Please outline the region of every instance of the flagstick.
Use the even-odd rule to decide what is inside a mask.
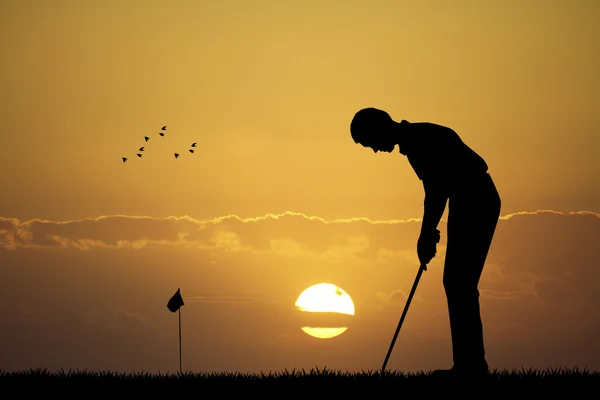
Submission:
[[[178,312],[179,314],[179,349],[180,367],[180,375],[182,371],[182,361],[181,342],[181,309],[180,307]]]

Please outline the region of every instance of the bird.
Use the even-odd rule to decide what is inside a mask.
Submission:
[[[126,157],[122,157],[123,164],[124,163],[128,160],[127,159]]]
[[[194,150],[193,149],[189,149],[190,154],[191,153],[194,153]]]
[[[146,136],[144,138],[147,143],[150,138]]]
[[[191,147],[196,147],[196,142],[195,142],[191,144]]]
[[[175,158],[178,158],[179,156],[179,154],[178,153],[174,153]]]
[[[167,129],[167,126],[163,126],[162,129],[163,131]]]
[[[144,147],[140,147],[139,150],[141,152],[145,151],[144,150]]]
[[[164,136],[164,133],[162,132],[159,133],[160,136]]]
[[[143,157],[141,156],[143,155],[138,153],[137,156],[139,157]]]

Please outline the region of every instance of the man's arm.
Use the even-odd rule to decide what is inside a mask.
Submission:
[[[421,232],[417,244],[417,252],[420,263],[426,270],[426,266],[436,254],[436,245],[440,239],[440,233],[437,227],[445,209],[448,198],[443,184],[430,180],[424,179],[423,184],[425,189],[424,214],[421,226]]]
[[[423,184],[425,192],[424,205],[424,212],[421,227],[421,236],[430,236],[435,232],[445,210],[448,198],[444,183],[430,178],[423,179]]]

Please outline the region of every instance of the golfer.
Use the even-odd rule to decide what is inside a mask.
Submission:
[[[501,200],[484,159],[464,143],[455,131],[447,127],[427,122],[394,121],[388,113],[376,108],[364,108],[356,113],[351,122],[350,131],[354,142],[377,152],[392,152],[398,144],[400,153],[406,157],[424,187],[424,211],[417,246],[417,255],[422,265],[426,265],[436,254],[436,244],[439,238],[438,225],[448,203],[447,244],[443,276],[443,284],[447,298],[453,355],[453,365],[451,369],[434,371],[435,375],[447,377],[462,376],[485,376],[490,371],[485,356],[482,322],[480,312],[478,285],[500,214]]]

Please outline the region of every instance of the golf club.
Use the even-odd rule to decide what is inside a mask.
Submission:
[[[417,287],[423,271],[427,271],[427,263],[422,263],[419,268],[417,275],[407,300],[402,314],[386,356],[382,368],[381,373],[383,374],[392,351],[396,340],[400,330],[413,297]],[[436,229],[435,231],[436,233],[435,242],[439,244],[440,238],[440,231]]]
[[[398,325],[395,332],[386,356],[381,371],[383,375],[388,361],[394,346],[396,340],[402,325],[415,292],[419,282],[422,272],[427,270],[426,264],[421,264],[418,271],[417,275],[407,300],[402,314]]]

